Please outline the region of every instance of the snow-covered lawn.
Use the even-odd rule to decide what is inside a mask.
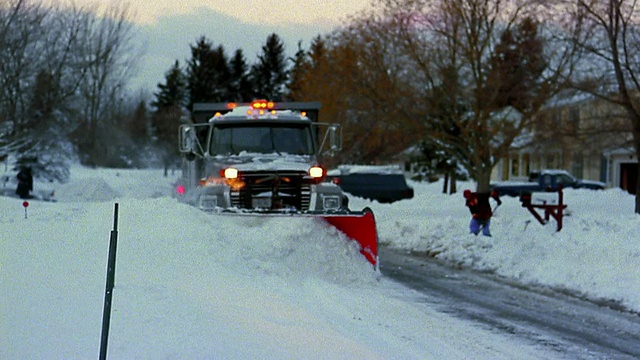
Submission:
[[[108,353],[111,359],[468,359],[524,359],[553,357],[546,350],[443,314],[418,301],[420,295],[374,272],[355,246],[332,227],[310,218],[242,218],[206,214],[171,198],[173,175],[166,179],[160,170],[93,170],[75,166],[68,184],[56,186],[57,203],[31,201],[26,216],[20,199],[0,197],[0,359],[95,359],[99,352],[109,239],[114,223],[114,204],[119,203],[117,264]],[[566,191],[565,197],[570,215],[565,218],[563,231],[555,233],[555,224],[540,226],[515,198],[506,198],[493,219],[491,239],[468,234],[469,215],[461,194],[450,196],[440,194],[441,184],[411,183],[417,193],[414,199],[385,205],[353,198],[351,208],[371,207],[376,214],[380,241],[387,246],[427,251],[447,261],[517,279],[521,282],[561,287],[596,298],[611,299],[640,312],[640,217],[633,213],[633,197],[616,189],[601,191]],[[460,183],[461,190],[472,185]]]

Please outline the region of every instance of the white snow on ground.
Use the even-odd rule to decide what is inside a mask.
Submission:
[[[413,201],[400,202],[384,206],[371,204],[376,215],[380,240],[391,246],[429,252],[449,262],[484,271],[491,271],[526,284],[546,285],[567,290],[590,298],[615,301],[629,309],[640,312],[640,269],[637,265],[640,260],[640,216],[634,213],[635,197],[618,188],[598,191],[580,189],[565,190],[563,203],[568,204],[561,232],[556,231],[556,221],[552,218],[546,226],[541,225],[521,204],[517,198],[503,197],[503,204],[496,211],[491,221],[492,237],[474,236],[468,233],[469,212],[461,195],[445,196],[440,193],[442,183],[428,185],[411,184],[416,187],[416,197]],[[475,189],[471,183],[460,183],[460,189]]]
[[[512,359],[557,358],[559,354],[443,314],[419,301],[420,295],[374,272],[352,243],[333,228],[310,218],[264,218],[211,215],[177,202],[170,194],[175,174],[165,178],[160,170],[94,170],[75,166],[68,184],[55,186],[57,203],[31,201],[26,213],[20,199],[0,197],[0,359],[97,359],[99,352],[109,238],[114,225],[114,203],[119,205],[117,263],[108,353],[111,359],[466,359]],[[371,207],[376,215],[380,241],[388,246],[429,252],[446,261],[512,278],[522,283],[559,287],[591,297],[614,300],[631,309],[640,312],[640,272],[637,266],[640,256],[640,217],[633,212],[634,197],[616,189],[603,191],[571,190],[564,193],[569,212],[561,232],[555,232],[555,222],[542,227],[514,198],[506,198],[493,219],[491,239],[468,234],[469,215],[461,195],[441,195],[441,184],[412,183],[416,198],[387,205],[351,198],[351,208]],[[459,183],[459,189],[471,188],[471,184]]]

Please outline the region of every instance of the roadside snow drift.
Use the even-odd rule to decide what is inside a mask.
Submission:
[[[182,359],[442,359],[510,359],[557,358],[558,354],[516,338],[496,333],[441,313],[420,301],[420,295],[375,273],[351,240],[323,222],[308,218],[231,217],[208,214],[176,201],[170,194],[175,175],[165,179],[160,170],[92,170],[74,166],[70,184],[56,186],[57,203],[32,201],[26,215],[20,199],[0,197],[0,359],[25,359],[96,358],[99,352],[109,238],[113,225],[114,202],[119,204],[117,261],[108,353],[110,359],[159,358]],[[380,241],[388,246],[426,251],[451,263],[492,272],[523,282],[566,288],[593,297],[611,298],[634,310],[640,310],[640,275],[638,271],[640,220],[633,212],[633,197],[618,190],[566,192],[570,212],[562,232],[556,234],[555,227],[538,225],[516,200],[505,199],[492,223],[493,238],[468,235],[468,213],[461,195],[440,195],[441,184],[414,184],[416,198],[387,205],[352,198],[352,208],[372,207],[377,217]]]

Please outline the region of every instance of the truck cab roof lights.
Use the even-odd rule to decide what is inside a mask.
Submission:
[[[222,104],[226,109],[218,108],[210,120],[217,119],[222,119],[228,116],[243,116],[242,114],[248,118],[258,119],[267,117],[272,119],[277,118],[281,115],[286,115],[297,116],[301,118],[308,118],[308,112],[304,110],[292,110],[286,107],[279,110],[280,103],[264,100],[256,100],[250,103],[239,103],[231,102]]]
[[[254,109],[259,110],[270,110],[274,109],[275,105],[275,103],[271,101],[263,100],[256,100],[251,103],[251,107]]]
[[[276,110],[272,110],[268,111],[263,109],[251,109],[247,110],[247,115],[263,115],[269,114],[276,115],[277,113],[277,111]],[[257,111],[257,114],[256,113]]]

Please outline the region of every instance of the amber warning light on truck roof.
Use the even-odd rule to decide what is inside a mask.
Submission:
[[[226,108],[231,111],[236,109],[240,107],[240,106],[245,107],[248,105],[249,109],[247,110],[246,115],[251,116],[258,116],[271,114],[272,115],[277,115],[276,102],[265,100],[255,100],[249,104],[242,103],[241,104],[233,102],[226,103]],[[214,117],[219,117],[223,115],[223,112],[219,111],[214,114]],[[307,117],[307,111],[300,111],[300,116]]]
[[[252,102],[251,106],[253,109],[260,110],[270,110],[274,108],[275,107],[275,103],[271,101],[263,100],[257,100]]]

